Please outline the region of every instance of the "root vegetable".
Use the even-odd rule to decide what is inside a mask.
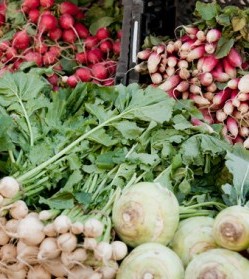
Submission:
[[[205,51],[205,46],[201,45],[203,46],[199,46],[190,51],[188,55],[187,56],[186,60],[189,62],[191,62],[197,59],[199,59],[204,55]]]
[[[210,73],[217,65],[219,61],[214,55],[211,55],[204,57],[203,61],[200,65],[200,71],[201,69],[203,73],[208,72]]]
[[[76,248],[77,244],[77,237],[73,234],[69,233],[66,233],[59,235],[57,239],[57,244],[59,249],[64,252],[71,252]]]
[[[8,198],[12,198],[19,192],[20,188],[19,184],[16,180],[15,178],[8,176],[4,177],[0,180],[0,193],[3,197]]]
[[[85,249],[81,248],[76,248],[74,251],[70,252],[62,252],[61,255],[61,260],[64,265],[68,268],[70,269],[75,265],[83,264],[84,262],[88,257],[88,255]]]
[[[10,263],[14,263],[16,260],[17,253],[16,246],[14,244],[10,243],[7,244],[1,247],[0,251],[1,259],[2,262]]]
[[[222,34],[221,33],[219,30],[215,29],[212,29],[208,31],[206,35],[206,39],[208,43],[211,43],[216,42],[220,39]]]
[[[83,233],[84,229],[84,227],[83,223],[82,223],[78,221],[74,222],[76,223],[72,223],[71,227],[71,231],[72,233],[77,235]]]
[[[85,249],[90,250],[94,250],[96,248],[97,244],[97,240],[94,238],[89,238],[85,237],[84,239],[83,246]]]
[[[86,267],[76,266],[74,267],[70,270],[70,271],[68,275],[68,279],[89,279],[89,278],[94,272],[92,268],[90,267]]]
[[[102,222],[96,219],[92,218],[89,218],[84,224],[84,234],[87,238],[88,237],[96,238],[102,235],[104,230],[104,226]]]
[[[146,50],[139,51],[137,54],[137,58],[143,60],[147,60],[149,57],[151,53],[151,50],[149,49],[144,49]]]
[[[120,241],[116,241],[118,240],[111,242],[112,250],[112,259],[117,261],[121,260],[127,255],[128,251],[127,245],[124,242]]]
[[[100,242],[99,242],[94,250],[94,257],[98,260],[105,262],[110,260],[112,256],[112,245],[107,242],[102,241]]]
[[[69,231],[71,226],[71,220],[65,215],[60,215],[56,217],[53,223],[54,225],[55,231],[60,234],[61,234],[65,233]]]
[[[166,92],[172,89],[178,85],[180,81],[180,77],[178,75],[174,75],[170,77],[160,85],[159,84],[159,88],[165,91]]]
[[[153,84],[160,84],[161,83],[163,79],[161,74],[157,72],[152,74],[151,75],[151,80]]]
[[[44,260],[48,260],[56,258],[59,256],[61,251],[60,251],[58,246],[57,243],[57,238],[47,237],[41,243],[39,247],[39,252],[37,256],[38,260],[42,261]]]
[[[249,74],[245,74],[247,75],[243,75],[240,79],[238,83],[238,88],[241,93],[249,93],[248,83],[249,81]]]
[[[226,124],[228,131],[235,139],[238,135],[239,130],[237,122],[233,117],[229,116],[226,121]]]
[[[40,265],[36,265],[29,269],[27,276],[27,279],[51,279],[52,277],[50,273],[44,268]]]
[[[152,52],[149,57],[147,61],[147,65],[149,73],[155,73],[157,71],[158,67],[159,64],[161,60],[161,56],[155,52]]]
[[[234,67],[236,67],[241,68],[242,64],[242,58],[238,51],[234,48],[232,48],[229,53],[228,52],[227,58],[230,64]]]
[[[10,215],[15,219],[19,220],[25,218],[27,215],[29,210],[27,205],[26,204],[23,200],[19,200],[15,202],[11,205],[11,207],[9,211]]]

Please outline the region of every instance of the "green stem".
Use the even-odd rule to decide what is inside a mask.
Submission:
[[[8,150],[9,156],[12,163],[15,163],[16,161],[14,157],[13,152],[10,150]]]
[[[212,201],[208,202],[206,202],[200,203],[185,207],[184,206],[180,208],[182,208],[182,210],[187,209],[185,210],[192,209],[206,206],[215,206],[220,209],[223,209],[227,207],[226,205],[218,202]]]

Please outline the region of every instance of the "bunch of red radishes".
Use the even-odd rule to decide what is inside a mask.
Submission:
[[[234,45],[225,56],[221,58],[217,58],[216,54],[218,43],[223,34],[217,29],[211,29],[204,31],[192,26],[185,26],[185,34],[175,41],[172,40],[143,50],[138,53],[137,57],[143,61],[135,66],[135,70],[149,75],[153,85],[162,89],[171,96],[177,99],[188,99],[192,100],[202,113],[205,121],[210,124],[217,123],[224,123],[223,132],[225,138],[232,143],[242,142],[246,148],[249,148],[249,85],[249,75],[241,75],[239,70],[248,70],[248,64]],[[196,119],[192,119],[193,124],[202,123]]]
[[[16,196],[20,190],[20,184],[12,177],[5,177],[0,180],[0,279],[32,279],[37,278],[41,279],[62,278],[72,279],[76,278],[99,279],[114,279],[118,270],[119,263],[127,254],[128,250],[126,245],[123,241],[105,239],[102,235],[107,235],[105,231],[106,225],[96,217],[92,216],[81,216],[80,221],[74,221],[65,214],[56,215],[46,210],[38,212],[30,211],[26,203],[22,200],[17,200],[11,203],[10,200]]]
[[[69,1],[65,1],[59,4],[52,0],[23,0],[20,4],[20,10],[16,13],[23,13],[26,23],[19,26],[15,26],[14,33],[10,39],[4,39],[5,33],[9,33],[12,27],[8,21],[8,4],[4,2],[0,6],[0,26],[1,30],[0,53],[1,73],[8,71],[15,71],[19,70],[23,62],[33,62],[35,66],[52,68],[53,72],[46,76],[49,82],[53,85],[54,89],[65,84],[74,88],[79,81],[88,82],[92,81],[99,84],[108,85],[114,84],[114,80],[117,62],[120,52],[120,47],[121,31],[105,27],[100,27],[95,34],[91,34],[88,27],[84,23],[85,16],[84,7],[80,7]]]

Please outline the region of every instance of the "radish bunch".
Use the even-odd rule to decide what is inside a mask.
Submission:
[[[216,53],[218,49],[218,43],[222,35],[218,29],[209,29],[205,31],[200,30],[196,27],[190,26],[185,26],[185,34],[175,41],[171,40],[141,51],[136,55],[141,62],[135,66],[135,70],[143,74],[148,74],[153,85],[160,88],[176,99],[188,99],[192,100],[202,113],[205,121],[210,124],[217,123],[223,123],[223,133],[225,138],[231,143],[243,143],[244,147],[249,148],[249,89],[248,85],[249,79],[249,75],[241,75],[240,70],[248,70],[248,64],[242,55],[235,46],[232,46],[227,55],[221,58],[217,58]],[[193,124],[198,125],[203,123],[197,119],[193,118]]]
[[[118,261],[122,260],[127,254],[128,250],[126,244],[118,240],[111,241],[102,235],[106,235],[104,223],[96,217],[82,216],[82,221],[74,220],[63,214],[58,215],[52,219],[46,210],[38,213],[30,211],[24,200],[18,200],[10,203],[10,199],[16,196],[21,189],[18,183],[13,177],[5,177],[0,180],[0,194],[1,198],[0,213],[0,270],[1,278],[30,279],[38,278],[42,279],[53,278],[91,278],[108,279],[115,278],[119,265]]]
[[[120,53],[120,46],[121,34],[120,29],[108,27],[99,27],[95,34],[91,34],[88,27],[85,23],[87,16],[87,11],[70,1],[65,1],[61,3],[57,3],[53,0],[24,0],[20,2],[20,10],[15,13],[23,13],[24,22],[12,28],[11,24],[8,20],[8,6],[5,2],[0,4],[0,26],[1,30],[0,51],[0,62],[2,65],[0,75],[7,71],[13,72],[22,69],[23,62],[29,62],[37,67],[49,68],[53,71],[47,72],[46,77],[55,90],[60,86],[68,85],[74,88],[79,81],[88,82],[92,82],[104,85],[113,85],[115,74],[117,61]],[[9,31],[14,31],[10,39],[9,37]]]

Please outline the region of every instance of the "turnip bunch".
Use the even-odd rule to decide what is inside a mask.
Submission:
[[[120,54],[120,43],[121,37],[120,24],[116,23],[114,27],[104,24],[101,27],[101,21],[96,25],[95,29],[91,28],[91,23],[87,18],[87,12],[91,10],[91,7],[80,7],[70,1],[65,1],[57,4],[54,0],[42,1],[22,0],[14,4],[11,2],[1,4],[0,15],[0,25],[2,25],[2,34],[0,42],[0,60],[2,64],[1,75],[6,71],[28,70],[35,67],[42,68],[47,68],[50,70],[44,71],[44,75],[55,91],[59,86],[66,86],[75,87],[78,82],[93,82],[104,85],[113,85],[116,69],[117,62]],[[19,11],[21,12],[19,22],[15,18]],[[9,35],[10,31],[13,35]]]
[[[249,133],[248,124],[249,98],[247,85],[248,75],[244,74],[248,68],[248,64],[245,56],[236,44],[232,45],[220,54],[220,46],[223,40],[221,31],[215,28],[211,29],[201,30],[194,26],[184,26],[184,33],[178,40],[170,40],[140,51],[137,55],[140,63],[135,66],[135,70],[143,74],[149,75],[152,85],[162,89],[175,99],[181,100],[190,99],[202,113],[204,121],[209,124],[218,123],[224,124],[222,133],[229,143],[241,143],[248,149],[248,137]],[[200,120],[193,118],[191,122],[195,125],[203,124]]]

